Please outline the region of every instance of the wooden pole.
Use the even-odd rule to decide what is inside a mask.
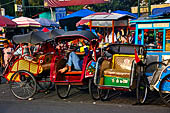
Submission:
[[[90,19],[90,31],[92,31],[92,21]]]
[[[112,43],[114,43],[114,20],[112,20]]]
[[[140,17],[140,0],[138,0],[138,17]]]

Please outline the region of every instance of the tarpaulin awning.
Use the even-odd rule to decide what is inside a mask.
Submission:
[[[11,20],[15,18],[15,17],[7,15],[5,15],[6,18],[11,19]]]
[[[60,20],[72,18],[77,17],[85,17],[89,15],[94,14],[96,12],[86,9],[82,9],[80,10],[75,12],[71,14],[60,19]]]
[[[110,1],[108,0],[44,0],[44,6],[47,7],[60,7],[71,6],[82,5],[95,4],[102,3],[106,3]]]
[[[80,10],[69,15],[64,17],[59,20],[60,25],[62,28],[62,29],[66,28],[64,27],[67,26],[67,29],[70,30],[76,30],[76,24],[79,20],[80,22],[80,19],[87,16],[95,13],[96,12],[87,9],[84,9]]]
[[[112,13],[115,13],[127,15],[129,15],[135,18],[138,18],[138,15],[128,12],[128,11],[117,10]]]
[[[148,16],[151,17],[157,17],[161,16],[168,15],[170,14],[170,7],[166,7],[164,8],[154,8],[152,11],[152,15]]]
[[[3,16],[0,16],[0,26],[3,27],[16,27],[17,24],[11,20]]]
[[[18,17],[20,18],[16,18],[11,21],[13,21],[17,23],[17,27],[41,27],[41,24],[33,19],[26,17]]]

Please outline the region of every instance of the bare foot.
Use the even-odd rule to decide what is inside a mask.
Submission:
[[[67,67],[65,67],[61,69],[57,72],[64,73],[66,70],[67,72]]]
[[[68,66],[68,72],[71,72],[71,66]]]

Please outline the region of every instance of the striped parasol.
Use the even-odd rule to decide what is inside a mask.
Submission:
[[[17,27],[41,27],[41,24],[33,19],[26,17],[18,17],[20,18],[16,18],[11,21],[13,21],[17,23]]]

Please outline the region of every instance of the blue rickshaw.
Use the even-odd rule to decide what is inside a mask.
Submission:
[[[143,77],[145,80],[148,86],[148,90],[149,88],[152,92],[154,90],[159,91],[160,96],[164,103],[170,106],[170,66],[169,62],[170,56],[170,20],[168,19],[148,19],[150,18],[142,20],[137,20],[131,21],[131,25],[135,23],[136,27],[135,34],[135,44],[138,44],[147,46],[147,57],[145,71],[143,75],[140,77]],[[140,94],[142,94],[142,90],[144,85],[139,81],[137,84],[139,87],[139,89],[137,91],[137,95],[139,103],[143,103],[145,102],[147,93],[146,92],[145,96]]]

